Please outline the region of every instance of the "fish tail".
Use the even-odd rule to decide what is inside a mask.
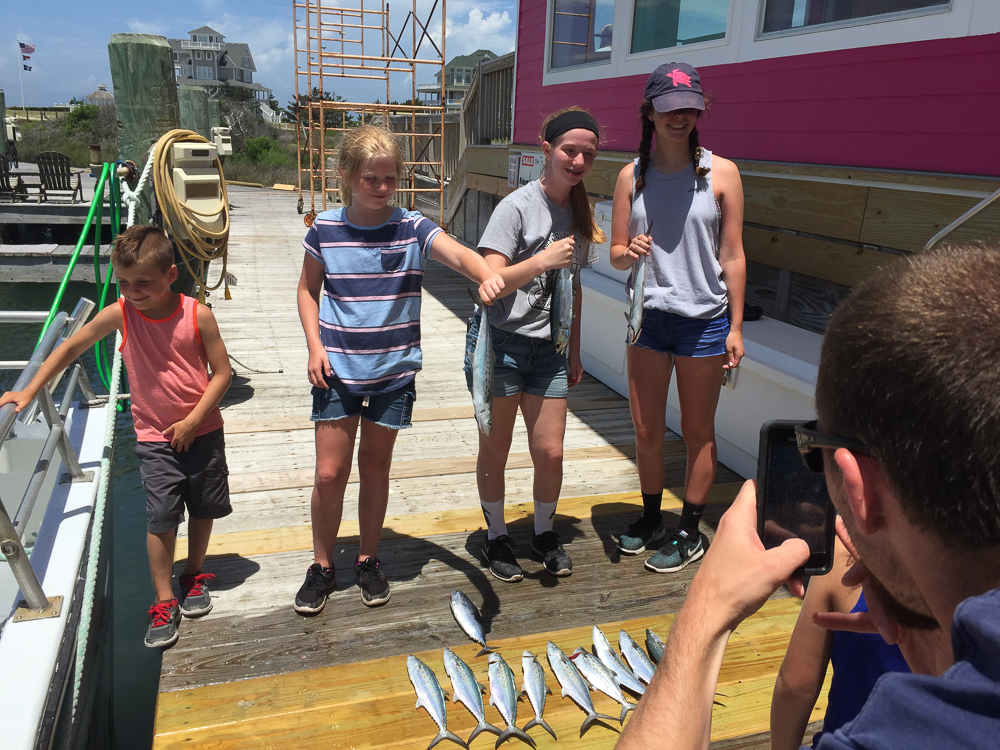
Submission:
[[[486,645],[484,645],[482,649],[477,653],[475,658],[477,658],[487,654],[493,652],[495,649]]]
[[[623,725],[626,716],[628,712],[633,710],[636,708],[636,704],[630,703],[626,701],[623,705],[619,721]]]
[[[581,727],[580,735],[582,737],[591,724],[598,721],[613,721],[617,720],[616,718],[608,715],[593,712],[588,714]]]
[[[476,737],[484,731],[490,732],[499,736],[503,733],[499,728],[486,722],[485,719],[482,719],[469,737],[468,743],[470,744]]]
[[[458,736],[444,728],[442,728],[435,738],[434,738],[426,750],[430,750],[441,741],[446,739],[451,741],[468,750],[468,744]]]
[[[517,737],[534,748],[536,744],[534,740],[522,730],[517,728],[518,727],[512,725],[500,734],[496,743],[495,748],[499,748],[499,746],[513,737]]]
[[[550,726],[540,717],[536,717],[525,725],[524,730],[526,731],[535,726],[539,726],[546,730],[555,740],[557,740],[557,736]]]

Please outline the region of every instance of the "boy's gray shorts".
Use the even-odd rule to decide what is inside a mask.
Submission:
[[[216,519],[229,515],[232,511],[229,495],[228,470],[225,455],[224,432],[222,428],[195,438],[187,452],[178,452],[165,442],[136,442],[135,453],[141,459],[140,470],[142,482],[147,498],[147,528],[150,533],[162,533],[175,529],[184,519],[185,505],[192,518]]]

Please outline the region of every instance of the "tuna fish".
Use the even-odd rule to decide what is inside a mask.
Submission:
[[[569,696],[587,715],[581,727],[580,733],[581,737],[592,723],[601,719],[610,721],[614,721],[614,717],[602,714],[596,713],[587,684],[577,668],[569,658],[551,640],[547,644],[547,656],[550,667],[562,689],[561,696]]]
[[[481,311],[478,334],[471,362],[472,373],[474,413],[480,430],[487,436],[491,435],[492,423],[491,416],[492,408],[495,356],[487,306],[470,289],[470,294]]]
[[[619,646],[625,659],[637,677],[648,685],[655,671],[655,666],[626,631],[622,629],[619,634]]]
[[[447,730],[447,712],[444,693],[433,671],[424,663],[413,655],[408,655],[407,660],[407,670],[409,678],[417,695],[416,708],[424,707],[440,730],[426,750],[430,750],[442,740],[447,739],[463,747],[468,749],[468,745],[458,736]]]
[[[548,732],[553,738],[557,740],[556,734],[544,720],[543,715],[546,700],[546,696],[553,691],[546,685],[544,671],[537,659],[530,651],[524,651],[522,655],[522,670],[524,678],[524,683],[522,687],[522,692],[527,695],[529,702],[535,713],[535,717],[524,726],[525,731],[535,726],[540,726]]]
[[[595,625],[593,629],[593,644],[596,655],[621,686],[638,695],[644,694],[645,688],[621,659],[612,647],[599,627]]]
[[[639,338],[644,312],[644,281],[647,256],[640,256],[633,265],[632,282],[632,296],[630,312],[625,316],[628,323],[628,345],[634,345]],[[649,235],[652,229],[652,221],[644,234]]]
[[[486,722],[482,694],[486,691],[477,680],[471,668],[450,649],[446,647],[443,649],[445,670],[451,681],[453,688],[452,702],[461,702],[472,714],[478,723],[467,741],[471,743],[481,732],[486,731],[499,735],[502,733],[500,729]]]
[[[515,683],[513,672],[500,655],[492,652],[489,656],[489,666],[490,704],[496,707],[507,725],[507,729],[499,736],[495,746],[497,748],[512,737],[517,737],[533,747],[537,746],[532,738],[516,726],[518,695]]]
[[[552,340],[557,353],[564,354],[568,346],[570,337],[573,317],[573,278],[570,268],[566,267],[557,270],[551,298],[550,311],[550,324]]]
[[[478,657],[488,653],[493,649],[486,644],[485,637],[485,632],[479,612],[469,598],[462,591],[455,590],[451,593],[450,602],[451,611],[457,622],[468,637],[483,647],[475,656]]]
[[[594,655],[586,651],[582,647],[578,647],[570,657],[583,675],[593,688],[603,693],[622,705],[620,720],[621,725],[627,713],[635,708],[635,704],[628,702],[623,693],[615,677],[605,665]]]
[[[661,661],[665,649],[665,645],[655,632],[647,628],[646,633],[646,642],[647,650],[653,662],[657,664]]]

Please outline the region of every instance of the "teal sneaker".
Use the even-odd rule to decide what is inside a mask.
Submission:
[[[617,549],[624,554],[631,555],[636,555],[645,551],[648,545],[664,538],[666,533],[661,520],[652,520],[642,514],[637,521],[629,525],[624,533],[620,535],[617,544]]]
[[[645,563],[645,568],[658,573],[671,573],[680,571],[689,564],[701,558],[705,552],[702,534],[698,534],[696,539],[690,538],[686,532],[679,530],[674,530],[664,543]]]

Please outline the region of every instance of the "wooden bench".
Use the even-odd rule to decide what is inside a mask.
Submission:
[[[59,152],[42,152],[37,155],[36,160],[39,171],[41,185],[40,190],[40,200],[48,201],[53,197],[68,197],[72,203],[77,203],[77,196],[83,202],[82,181],[82,170],[72,170],[69,156]],[[76,178],[74,187],[72,180]]]
[[[23,200],[27,198],[27,190],[20,176],[11,172],[11,161],[5,156],[0,154],[0,198],[9,198],[12,203],[18,200]]]

